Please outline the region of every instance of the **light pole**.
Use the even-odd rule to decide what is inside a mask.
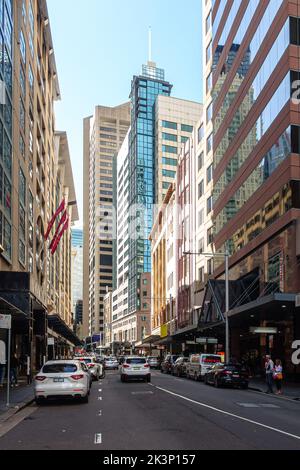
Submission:
[[[225,362],[229,363],[230,359],[230,343],[229,320],[230,301],[229,296],[229,252],[227,248],[225,253],[209,253],[201,252],[203,253],[184,252],[183,254],[187,256],[201,256],[213,258],[224,258],[225,262]]]

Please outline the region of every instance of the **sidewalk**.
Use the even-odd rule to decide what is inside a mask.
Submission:
[[[291,383],[287,383],[283,382],[282,392],[283,392],[282,396],[294,399],[299,399],[300,402],[300,384]],[[265,392],[267,388],[265,380],[262,378],[252,378],[250,381],[249,385],[249,389],[251,389],[257,391]],[[274,393],[276,390],[276,386],[274,382]]]
[[[21,382],[19,387],[10,389],[10,404],[9,408],[6,406],[7,402],[7,389],[5,384],[4,388],[0,388],[0,422],[7,419],[14,414],[29,404],[34,400],[34,388],[33,384],[29,385]]]

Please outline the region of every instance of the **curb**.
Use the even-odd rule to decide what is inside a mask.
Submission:
[[[27,400],[29,401],[19,403],[12,408],[9,408],[8,411],[1,414],[0,415],[0,425],[4,423],[10,419],[12,417],[27,407],[31,405],[35,401],[34,398],[31,398]]]
[[[279,396],[275,394],[272,394],[274,395],[270,395],[274,398],[283,399],[293,401],[300,401],[300,397],[294,396],[289,396],[283,395]],[[249,390],[256,392],[265,394],[265,392],[261,389],[260,389],[253,387],[249,386]]]

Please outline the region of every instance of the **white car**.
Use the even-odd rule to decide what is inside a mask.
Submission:
[[[131,357],[126,357],[123,363],[120,368],[121,382],[125,382],[130,379],[142,379],[148,382],[151,382],[151,371],[150,366],[146,358],[130,356]]]
[[[91,383],[91,377],[87,367],[85,364],[77,360],[63,360],[59,361],[50,361],[45,364],[35,378],[35,400],[37,404],[41,404],[44,400],[54,398],[68,398],[81,399],[84,403],[88,403]]]
[[[88,368],[93,380],[98,381],[101,377],[101,379],[105,377],[105,373],[103,364],[98,363],[96,357],[90,356],[85,356],[83,357],[78,357],[77,360],[81,361],[79,362],[84,362]]]
[[[220,355],[208,354],[194,354],[190,356],[189,361],[186,366],[187,378],[196,380],[196,381],[200,380],[204,380],[205,376],[211,369],[214,365],[222,362],[222,358]]]

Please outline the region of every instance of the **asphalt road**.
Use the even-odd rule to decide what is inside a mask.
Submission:
[[[300,403],[250,391],[219,389],[184,379],[175,378],[155,371],[152,375],[152,383],[148,384],[141,382],[121,383],[117,372],[108,372],[105,379],[98,384],[94,382],[89,404],[57,402],[38,407],[34,405],[24,410],[23,415],[17,415],[0,433],[7,433],[0,437],[0,450],[10,449],[31,450],[89,449],[94,450],[156,450],[275,449],[300,450]]]

